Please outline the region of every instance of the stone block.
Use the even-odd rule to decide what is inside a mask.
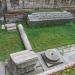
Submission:
[[[63,12],[39,12],[33,13],[29,15],[28,16],[28,21],[29,25],[35,25],[36,23],[36,26],[38,22],[38,24],[42,24],[43,22],[43,26],[46,22],[47,23],[55,21],[56,22],[57,21],[61,21],[59,22],[63,21],[72,20],[74,18],[72,14],[69,12],[65,11]]]
[[[9,24],[5,24],[5,27],[7,31],[10,31],[18,29],[16,28],[16,24],[15,23],[11,23]]]
[[[6,29],[7,28],[16,27],[16,24],[14,23],[10,23],[12,24],[5,24]]]
[[[12,73],[10,74],[17,75],[26,74],[26,73],[34,70],[34,66],[35,66],[38,60],[38,57],[36,53],[32,51],[26,50],[24,51],[19,52],[11,54],[10,55],[10,59],[8,63],[8,67],[10,72]]]
[[[11,27],[13,28],[7,28],[7,31],[16,30],[16,27]]]

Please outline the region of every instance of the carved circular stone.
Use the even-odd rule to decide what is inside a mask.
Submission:
[[[59,56],[57,50],[53,49],[48,49],[45,53],[46,57],[51,60],[59,60],[60,57]]]

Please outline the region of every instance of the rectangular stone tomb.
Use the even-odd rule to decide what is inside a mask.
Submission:
[[[25,50],[25,51],[18,52],[16,53],[10,54],[10,59],[8,63],[8,67],[7,65],[8,69],[8,71],[13,75],[23,75],[29,72],[34,70],[34,66],[35,66],[38,60],[38,57],[36,53],[32,51]]]
[[[73,19],[73,15],[69,12],[65,11],[63,12],[39,12],[33,13],[29,15],[28,16],[28,24],[31,25],[31,24],[34,25],[43,24],[41,23],[45,24],[46,23],[60,21],[58,22],[62,21],[60,22],[72,20]]]

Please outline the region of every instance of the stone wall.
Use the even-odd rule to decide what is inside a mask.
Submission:
[[[66,7],[74,7],[75,5],[75,1],[73,0],[68,0],[70,1],[64,0],[65,1],[59,0],[61,1],[55,0],[37,0],[39,1],[35,0],[22,0],[24,1],[20,0],[19,0],[19,4],[15,3],[12,5],[13,4],[9,1],[11,0],[6,0],[7,2],[7,6],[8,10],[13,9],[14,11],[14,9],[27,8],[53,8]]]
[[[7,13],[9,14],[5,14],[7,24],[8,23],[12,23],[17,22],[20,21],[18,22],[23,22],[25,17],[25,14],[23,13]]]

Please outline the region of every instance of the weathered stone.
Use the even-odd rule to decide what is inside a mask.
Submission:
[[[61,22],[62,21],[72,20],[73,19],[73,15],[69,12],[66,11],[62,12],[39,12],[33,13],[30,15],[28,15],[28,21],[29,25],[37,25],[37,23],[42,24],[43,22],[43,25],[46,23],[57,21]]]
[[[12,24],[5,24],[5,27],[7,31],[10,31],[18,29],[16,28],[16,24],[14,23],[10,23]]]
[[[23,28],[22,24],[19,24],[18,27],[18,29],[20,33],[21,38],[23,42],[24,46],[27,50],[32,50],[32,48],[28,38]]]
[[[5,67],[4,62],[0,62],[0,75],[5,75]]]
[[[26,73],[34,70],[34,66],[35,66],[38,60],[38,57],[36,53],[32,51],[26,50],[24,51],[19,52],[11,54],[10,55],[10,60],[8,64],[9,71],[14,75],[18,75],[25,74]]]
[[[46,52],[41,54],[44,61],[47,66],[47,67],[51,67],[56,65],[59,64],[63,63],[64,62],[63,58],[60,53],[57,49],[48,49]]]
[[[4,30],[5,29],[5,25],[1,25],[1,29]]]
[[[9,70],[11,70],[11,72],[14,72],[13,75],[19,75],[23,73],[25,73],[22,75],[45,75],[52,74],[56,72],[58,72],[62,70],[63,72],[64,69],[72,67],[74,64],[75,66],[75,58],[74,60],[75,54],[75,45],[71,45],[73,46],[69,46],[71,47],[70,50],[72,49],[74,51],[67,52],[62,55],[61,54],[58,50],[57,52],[58,49],[54,48],[56,49],[50,49],[46,51],[40,52],[36,53],[38,54],[35,53],[31,51],[32,52],[29,51],[28,50],[15,53],[11,54],[10,57],[10,62],[8,64]],[[63,61],[63,63],[50,67],[46,67],[48,66],[46,65],[44,60],[42,59],[41,54],[42,54],[45,53],[45,54],[48,58],[49,59],[53,60],[51,59],[55,60],[59,58],[58,57],[62,60],[60,61]],[[34,67],[34,71],[29,71],[28,73],[28,70],[31,70],[33,66],[29,67],[31,66],[27,66],[34,63],[32,62],[31,64],[31,61],[35,60],[33,59],[34,60],[29,60],[32,59],[32,55],[33,57],[35,56],[37,58],[38,57],[38,59],[37,64],[35,61],[36,65]],[[19,74],[14,73],[16,72]],[[65,51],[67,49],[66,47]],[[51,55],[48,54],[49,52],[50,54]],[[63,57],[64,61],[62,59]],[[32,53],[34,54],[33,56]],[[56,56],[51,56],[54,55]],[[35,55],[37,55],[39,56],[37,56]],[[25,70],[24,68],[25,66]]]
[[[11,23],[9,24],[5,24],[5,27],[8,28],[16,27],[16,24],[15,23]]]
[[[61,64],[48,68],[46,67],[44,72],[43,72],[39,74],[36,75],[51,75],[52,74],[53,75],[54,73],[64,71],[66,69],[72,68],[73,65],[75,65],[75,58],[74,60],[75,54],[75,50],[71,52],[64,53],[63,58],[64,58],[64,62]],[[45,66],[45,64],[43,63],[41,64],[44,64],[44,68]],[[42,62],[42,60],[40,61]]]

